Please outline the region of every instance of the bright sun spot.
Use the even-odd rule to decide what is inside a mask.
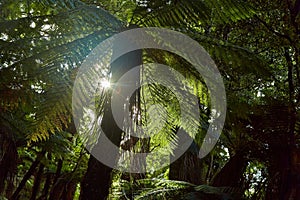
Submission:
[[[110,86],[110,82],[107,80],[102,80],[101,82],[101,86],[105,88],[109,88]]]

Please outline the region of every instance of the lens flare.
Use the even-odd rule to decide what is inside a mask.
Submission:
[[[101,86],[104,88],[109,88],[110,86],[110,82],[108,80],[105,80],[101,81]]]

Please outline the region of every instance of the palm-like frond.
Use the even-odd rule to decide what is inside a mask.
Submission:
[[[130,198],[139,199],[159,199],[163,200],[172,199],[192,200],[197,199],[236,199],[240,198],[240,194],[238,189],[234,188],[226,187],[214,187],[206,185],[194,185],[190,183],[182,181],[171,180],[161,179],[140,179],[134,183],[130,183],[125,181],[121,181],[118,189],[117,184],[113,189],[114,192],[111,197],[115,198],[124,199]],[[132,194],[130,189],[135,190]]]
[[[47,4],[51,8],[58,4],[57,14],[21,17],[14,19],[0,21],[2,34],[4,34],[0,48],[2,56],[3,62],[0,73],[1,77],[5,77],[1,84],[4,86],[3,90],[12,90],[12,92],[19,90],[26,91],[19,101],[26,102],[28,91],[32,91],[30,96],[35,96],[33,106],[31,112],[35,114],[35,121],[32,125],[31,131],[27,133],[30,140],[35,141],[48,138],[50,132],[54,133],[57,130],[61,131],[63,126],[66,126],[70,120],[72,83],[75,78],[76,73],[73,69],[77,68],[91,50],[102,41],[122,27],[121,23],[111,15],[105,11],[95,6],[90,6],[78,1],[70,2],[69,1],[57,3],[50,1],[43,1],[43,4]],[[10,86],[13,82],[20,85],[20,89]],[[12,104],[12,102],[6,102],[5,97],[2,104]],[[37,2],[36,6],[45,6]],[[30,5],[33,10],[35,5]]]
[[[187,1],[179,0],[177,1],[172,1],[168,2],[164,1],[146,1],[142,3],[136,12],[138,13],[136,18],[132,22],[146,26],[178,27],[183,24],[187,24],[193,26],[202,24],[207,25],[211,25],[228,23],[233,22],[251,17],[256,11],[248,4],[242,1],[235,1],[231,0],[227,1],[214,0],[210,1],[209,0],[205,1],[195,0]]]

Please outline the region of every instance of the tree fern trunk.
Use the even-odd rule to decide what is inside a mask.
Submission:
[[[169,179],[171,180],[175,180],[184,181],[198,185],[203,184],[204,182],[202,174],[202,163],[200,159],[198,157],[197,151],[194,151],[194,148],[193,148],[195,144],[193,143],[189,149],[178,159],[170,165]]]
[[[217,175],[213,178],[212,185],[212,186],[219,187],[227,186],[230,187],[239,187],[242,177],[247,165],[247,162],[242,153],[238,153],[229,159],[229,160]]]
[[[173,180],[177,180],[189,182],[195,184],[201,184],[203,183],[202,170],[202,162],[199,158],[198,155],[199,149],[196,143],[193,141],[192,143],[185,153],[179,158],[170,165],[169,179]],[[186,134],[185,132],[185,136],[181,138],[178,138],[178,143],[179,145],[185,142],[190,137],[187,132]],[[175,156],[178,155],[177,149],[176,148],[173,152]],[[174,155],[170,155],[171,160],[173,156]],[[176,147],[180,149],[180,146]]]
[[[50,187],[51,186],[52,178],[53,178],[52,173],[51,174],[49,169],[48,168],[46,172],[45,175],[46,173],[46,178],[44,183],[43,190],[41,192],[41,196],[37,199],[40,200],[46,200],[48,196]],[[52,159],[52,156],[49,152],[47,155],[47,159],[50,160]]]
[[[65,186],[65,191],[64,191],[61,199],[64,200],[73,200],[74,198],[75,192],[76,190],[77,182],[73,181],[69,182],[67,182]]]
[[[111,181],[111,176],[112,168],[105,165],[99,161],[93,156],[91,155],[89,160],[87,172],[86,173],[81,184],[81,189],[80,200],[99,200],[106,199],[109,194],[109,190]],[[141,64],[141,60],[142,56],[141,50],[137,50],[126,54],[120,57],[114,62],[111,65],[111,69],[112,77],[111,83],[113,84],[117,82],[121,76],[131,69]],[[122,134],[122,130],[117,125],[112,114],[110,96],[105,106],[103,118],[101,126],[103,131],[106,135],[109,140],[117,146],[120,147],[121,138]],[[92,151],[96,151],[99,149],[102,151],[107,152],[111,157],[111,159],[117,161],[119,155],[114,155],[109,148],[101,147],[95,145]],[[100,134],[99,140],[101,140],[101,136]]]
[[[42,200],[46,200],[49,194],[49,190],[51,185],[52,178],[52,174],[50,174],[49,170],[46,176],[46,178],[42,192],[42,195],[37,199]]]
[[[57,163],[57,166],[55,176],[53,182],[52,189],[51,187],[50,195],[49,199],[51,200],[52,199],[56,199],[53,197],[57,194],[54,194],[58,192],[56,190],[55,192],[56,185],[61,174],[61,173],[63,162],[60,158]]]
[[[284,156],[288,159],[287,160],[283,169],[283,173],[280,174],[281,178],[281,186],[279,190],[280,199],[299,199],[299,187],[298,189],[300,183],[299,179],[299,175],[298,175],[295,167],[296,165],[294,157],[297,150],[295,135],[295,128],[297,120],[297,114],[295,102],[296,95],[295,88],[296,84],[296,80],[294,80],[294,68],[298,67],[293,64],[293,59],[296,60],[290,54],[288,48],[285,48],[284,56],[285,56],[287,63],[288,74],[289,96],[289,125],[288,129],[287,140],[285,140],[285,145],[287,145],[287,152]],[[298,51],[296,48],[296,56]],[[297,62],[296,65],[300,65]]]
[[[80,199],[85,200],[90,200],[88,199],[94,200],[98,199],[100,200],[104,199],[108,196],[109,192],[110,181],[110,177],[112,169],[98,161],[98,160],[91,155],[91,156],[88,163],[88,168],[83,180],[81,184],[81,192]]]
[[[0,127],[0,175],[0,193],[4,193],[5,187],[5,181],[7,185],[6,190],[6,195],[10,197],[13,190],[13,179],[17,170],[17,162],[18,156],[17,147],[15,141],[11,138],[13,134],[10,129],[5,126],[2,125],[2,127]],[[7,137],[7,135],[10,136],[11,134],[11,137]]]
[[[34,186],[33,184],[32,192],[30,200],[35,200],[39,191],[40,186],[43,172],[44,168],[44,165],[41,163],[40,165],[37,173],[34,180]]]
[[[44,151],[39,154],[38,155],[36,159],[32,164],[26,174],[25,174],[18,187],[10,199],[12,200],[16,200],[19,199],[19,194],[25,185],[27,181],[31,176],[34,172],[36,168],[40,162],[41,158],[44,156],[45,152]]]

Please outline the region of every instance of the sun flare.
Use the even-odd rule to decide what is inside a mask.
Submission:
[[[110,86],[110,82],[107,80],[102,80],[101,82],[101,86],[104,88],[109,88]]]

